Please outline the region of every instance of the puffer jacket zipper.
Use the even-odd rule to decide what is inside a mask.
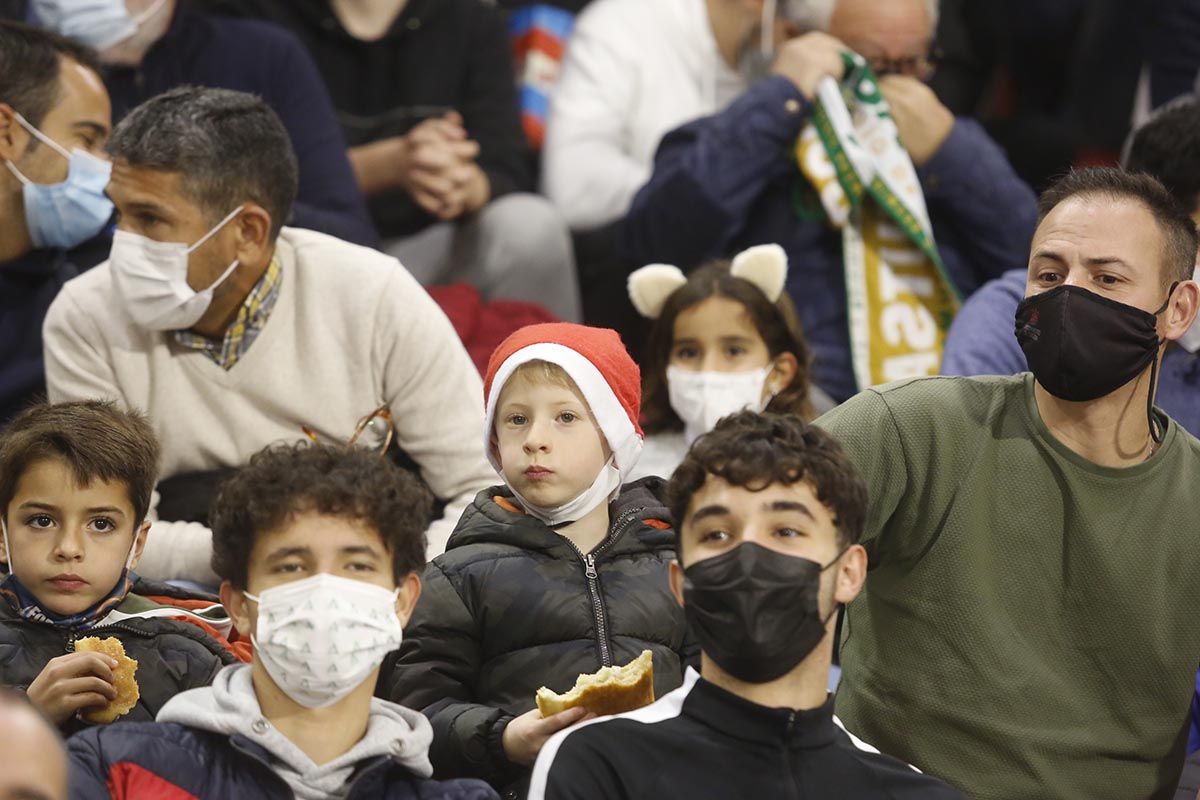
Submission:
[[[618,541],[630,524],[634,521],[645,511],[645,507],[637,507],[624,511],[614,523],[610,534],[605,540],[588,554],[584,554],[569,538],[563,537],[566,541],[579,556],[583,566],[594,617],[597,645],[602,667],[613,666],[606,611],[598,572],[596,568],[596,558]]]
[[[132,626],[118,622],[92,628],[84,631],[72,631],[68,635],[65,647],[67,653],[75,653],[75,642],[80,638],[96,637],[105,638],[98,634],[110,631],[131,634],[140,638],[153,638],[155,634],[139,630]]]

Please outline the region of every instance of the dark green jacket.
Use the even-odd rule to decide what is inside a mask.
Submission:
[[[444,552],[426,568],[422,595],[404,638],[397,663],[381,693],[395,702],[424,711],[433,724],[434,740],[430,753],[437,778],[478,777],[511,791],[525,783],[528,771],[505,760],[499,737],[510,719],[535,707],[535,691],[542,685],[561,693],[571,688],[579,674],[593,672],[605,665],[628,663],[644,649],[653,651],[656,697],[682,684],[684,660],[698,658],[698,648],[685,640],[685,617],[669,590],[667,566],[674,558],[674,534],[662,498],[663,480],[649,477],[625,486],[610,507],[610,536],[589,555],[582,555],[571,542],[528,514],[506,510],[495,497],[512,506],[510,490],[499,486],[480,492],[460,521]]]

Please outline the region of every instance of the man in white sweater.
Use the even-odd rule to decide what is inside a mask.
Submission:
[[[483,426],[481,380],[445,315],[396,259],[316,232],[283,227],[297,192],[296,161],[286,132],[274,112],[255,96],[227,90],[182,87],[148,101],[125,118],[108,144],[115,163],[108,191],[120,215],[110,260],[66,284],[48,312],[44,332],[48,393],[53,402],[105,397],[147,413],[162,445],[162,477],[207,474],[240,466],[271,442],[303,438],[302,425],[323,440],[348,441],[359,422],[383,405],[389,409],[397,440],[446,509],[429,530],[429,557],[439,554],[465,503],[495,479],[484,458],[479,433]],[[139,570],[148,577],[213,583],[210,531],[198,523],[156,521]]]

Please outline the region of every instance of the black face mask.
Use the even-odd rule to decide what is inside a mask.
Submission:
[[[840,556],[824,567],[814,561],[778,553],[754,543],[744,543],[720,555],[693,564],[684,571],[684,614],[704,653],[731,676],[749,683],[765,683],[783,676],[807,657],[826,634],[826,624],[836,607],[823,619],[819,607],[820,577]]]
[[[1151,433],[1157,442],[1162,440],[1151,411],[1156,378],[1157,354],[1160,342],[1156,329],[1157,317],[1168,305],[1176,283],[1169,288],[1167,301],[1154,314],[1101,296],[1076,286],[1062,285],[1025,299],[1019,304],[1016,315],[1015,334],[1026,356],[1028,365],[1039,384],[1055,397],[1074,402],[1094,400],[1109,394],[1139,376],[1148,366],[1152,366],[1148,411]]]

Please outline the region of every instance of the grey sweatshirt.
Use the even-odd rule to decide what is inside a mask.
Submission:
[[[271,766],[289,785],[300,800],[345,797],[349,778],[358,762],[389,754],[417,776],[427,778],[433,773],[428,751],[432,738],[432,727],[421,713],[378,699],[373,699],[367,731],[363,738],[346,753],[319,767],[298,747],[264,718],[251,681],[252,666],[245,664],[226,666],[217,675],[212,685],[179,694],[163,707],[157,717],[157,722],[173,722],[193,728],[227,735],[240,734],[267,750],[272,757]]]

